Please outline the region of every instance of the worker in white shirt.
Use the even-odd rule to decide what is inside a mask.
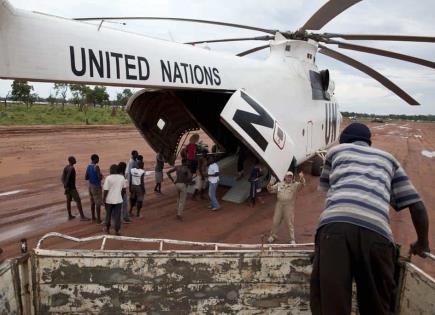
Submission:
[[[132,168],[130,172],[129,182],[130,200],[130,213],[132,216],[133,208],[136,205],[136,216],[139,217],[142,206],[145,193],[145,189],[144,180],[145,172],[143,168],[145,164],[139,160],[136,168]]]
[[[209,195],[211,204],[210,205],[211,210],[214,211],[218,210],[220,207],[216,196],[216,192],[219,181],[219,168],[217,164],[215,162],[213,156],[209,157],[209,165],[207,174],[208,178],[209,186]]]
[[[114,163],[110,168],[110,175],[105,179],[103,187],[104,192],[103,199],[105,206],[106,211],[105,226],[104,231],[109,234],[110,234],[111,219],[113,215],[115,223],[115,234],[120,236],[121,220],[121,212],[123,200],[123,196],[126,192],[126,186],[125,179],[123,175],[118,174],[118,166]]]

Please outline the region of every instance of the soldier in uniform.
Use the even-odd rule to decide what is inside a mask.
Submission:
[[[268,241],[270,243],[274,242],[277,238],[277,233],[280,225],[283,220],[289,228],[290,240],[289,238],[290,244],[295,244],[294,227],[294,210],[296,197],[296,193],[305,185],[305,179],[302,172],[299,173],[299,181],[294,181],[293,172],[289,171],[286,175],[283,182],[273,183],[268,184],[267,188],[270,193],[277,193],[277,200],[274,213],[273,224]]]

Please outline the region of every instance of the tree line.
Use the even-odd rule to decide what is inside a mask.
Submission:
[[[349,112],[341,112],[342,116],[345,117],[353,119],[369,119],[374,120],[372,119],[393,120],[402,120],[423,121],[435,121],[435,115],[416,115],[394,114],[385,115],[369,114],[365,113]]]
[[[22,81],[14,80],[11,86],[11,89],[3,99],[5,107],[7,106],[7,101],[11,101],[24,103],[28,108],[38,102],[46,102],[53,105],[60,104],[63,111],[64,110],[65,104],[68,103],[76,105],[80,111],[83,111],[85,107],[91,105],[95,107],[98,106],[124,106],[127,104],[128,100],[133,94],[130,89],[124,89],[121,93],[117,93],[116,100],[110,100],[110,99],[105,86],[95,86],[91,87],[86,85],[78,84],[72,84],[58,83],[54,84],[53,91],[47,98],[43,98],[34,92],[34,88],[26,81]],[[69,94],[71,97],[67,99]]]

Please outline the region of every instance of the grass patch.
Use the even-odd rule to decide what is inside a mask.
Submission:
[[[22,104],[8,103],[6,110],[3,103],[0,106],[0,125],[61,125],[65,124],[78,125],[109,125],[130,124],[131,121],[127,113],[122,109],[116,107],[116,115],[112,116],[112,107],[88,107],[86,112],[80,111],[77,106],[66,104],[63,112],[60,105],[34,105],[28,108]]]

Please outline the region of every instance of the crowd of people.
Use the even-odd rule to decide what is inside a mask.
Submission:
[[[104,232],[109,233],[113,221],[115,234],[120,236],[121,223],[130,224],[133,216],[140,217],[145,194],[145,174],[143,156],[139,154],[137,150],[133,150],[129,161],[111,165],[108,176],[104,178],[99,165],[100,160],[98,154],[91,154],[90,162],[85,171],[85,178],[88,182],[91,218],[87,217],[84,212],[80,196],[76,187],[76,174],[75,165],[77,161],[74,156],[70,156],[62,174],[61,180],[63,184],[66,198],[66,206],[69,220],[74,219],[71,209],[71,202],[75,201],[81,221],[91,221],[103,225]],[[170,168],[166,173],[169,179],[175,184],[177,192],[176,219],[181,221],[187,195],[188,185],[194,185],[193,200],[197,198],[205,199],[204,194],[208,186],[208,195],[210,202],[209,208],[214,212],[220,208],[216,193],[219,180],[219,168],[213,155],[209,155],[207,147],[199,139],[199,135],[194,133],[189,140],[189,144],[180,151],[181,164]],[[155,180],[154,193],[162,194],[163,171],[165,162],[163,152],[159,151],[156,156],[154,171]],[[105,212],[104,221],[102,219],[101,209],[104,205]]]
[[[109,175],[104,178],[99,166],[99,156],[93,153],[90,158],[90,162],[85,171],[85,178],[88,182],[88,187],[91,209],[91,218],[85,216],[82,205],[80,196],[76,187],[76,172],[75,168],[76,160],[75,156],[70,156],[62,174],[61,180],[63,184],[66,198],[66,206],[69,220],[76,218],[71,211],[71,204],[74,199],[82,222],[91,220],[98,224],[103,224],[105,233],[109,233],[113,219],[115,235],[120,235],[121,221],[126,224],[130,224],[134,209],[136,209],[136,216],[139,217],[143,202],[145,191],[144,177],[145,175],[143,157],[135,150],[133,150],[128,164],[121,162],[117,164],[112,164],[109,169]],[[104,205],[105,212],[105,218],[102,222],[101,207]],[[156,189],[157,193],[161,191]]]

